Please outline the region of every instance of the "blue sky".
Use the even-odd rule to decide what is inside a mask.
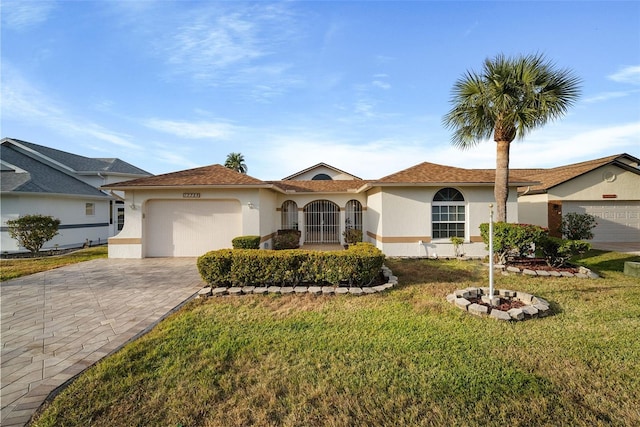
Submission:
[[[542,53],[559,68],[569,68],[583,80],[582,97],[565,117],[511,144],[511,168],[551,167],[625,152],[640,158],[640,2],[543,1],[535,2],[498,1],[318,2],[100,1],[2,1],[2,137],[12,137],[90,157],[117,157],[156,174],[224,162],[229,152],[242,152],[252,176],[262,179],[279,179],[322,161],[364,178],[378,178],[424,161],[469,168],[495,167],[495,143],[487,140],[464,152],[450,145],[451,132],[442,126],[442,117],[450,108],[451,86],[468,70],[480,70],[483,60],[501,53],[508,55]]]

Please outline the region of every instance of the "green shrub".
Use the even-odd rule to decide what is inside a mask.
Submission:
[[[273,239],[273,247],[275,250],[294,249],[298,249],[301,233],[301,231],[292,229],[285,229],[283,230],[278,230],[276,235]]]
[[[37,253],[47,241],[58,235],[60,220],[51,216],[35,214],[36,215],[26,215],[14,220],[7,220],[8,233],[12,238],[17,240],[18,244],[28,250],[33,254]]]
[[[548,265],[555,267],[565,266],[569,259],[577,255],[582,254],[591,249],[591,246],[588,242],[576,240],[567,240],[549,236],[545,236],[538,244],[543,254]]]
[[[237,237],[232,240],[232,245],[234,249],[260,249],[260,236],[253,236],[241,236]]]
[[[212,285],[225,286],[244,286],[248,285],[261,286],[295,286],[302,283],[327,284],[337,285],[344,284],[351,286],[366,286],[372,284],[379,274],[384,261],[384,254],[374,246],[368,243],[357,243],[345,251],[335,251],[265,250],[258,251],[241,249],[211,251],[198,258],[198,269],[204,281]]]
[[[593,234],[592,229],[597,226],[596,217],[590,214],[570,213],[563,216],[560,231],[563,236],[564,237],[569,240],[588,240],[593,238]]]
[[[347,227],[343,233],[343,236],[346,244],[355,244],[361,242],[362,242],[363,234],[362,230],[360,230],[355,228]]]
[[[542,238],[548,234],[547,230],[537,225],[525,224],[519,224],[500,222],[494,223],[493,250],[500,263],[506,263],[508,256],[523,257],[529,255],[533,249],[533,245],[539,242]],[[485,244],[489,245],[489,223],[484,223],[480,225],[481,235]]]

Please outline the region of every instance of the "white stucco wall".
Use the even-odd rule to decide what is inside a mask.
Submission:
[[[79,247],[89,240],[94,244],[105,243],[110,235],[110,207],[108,199],[102,198],[58,196],[25,194],[21,195],[12,194],[1,196],[1,214],[2,228],[6,227],[6,221],[25,215],[32,215],[36,214],[52,216],[61,220],[59,234],[50,241],[45,243],[43,250],[51,248]],[[10,237],[8,231],[1,231],[1,250],[9,252],[24,251],[24,248],[19,247],[16,240]],[[94,203],[95,213],[90,216],[86,215],[85,203]]]
[[[163,190],[144,190],[126,191],[125,202],[125,223],[122,231],[115,236],[109,239],[109,258],[141,258],[147,256],[144,248],[147,217],[147,203],[151,200],[191,200],[185,197],[185,193],[195,193],[199,194],[198,200],[236,200],[241,204],[242,230],[240,235],[261,235],[260,218],[262,210],[269,208],[263,205],[263,198],[261,198],[260,189],[246,189],[238,188],[234,189],[178,188]]]

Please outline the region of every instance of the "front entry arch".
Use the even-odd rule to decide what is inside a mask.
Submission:
[[[305,243],[340,243],[340,209],[338,205],[328,200],[316,200],[306,205],[304,209],[305,227],[304,225],[305,235],[304,239]]]

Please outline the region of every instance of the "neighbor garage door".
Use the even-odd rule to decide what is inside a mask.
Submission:
[[[563,202],[562,207],[563,214],[571,212],[592,214],[597,217],[597,221],[598,225],[594,229],[594,235],[593,242],[640,242],[640,201],[611,201],[607,202]]]
[[[236,200],[153,200],[148,202],[146,211],[145,252],[147,257],[186,257],[199,256],[211,250],[232,247],[231,240],[241,234],[241,204]]]

